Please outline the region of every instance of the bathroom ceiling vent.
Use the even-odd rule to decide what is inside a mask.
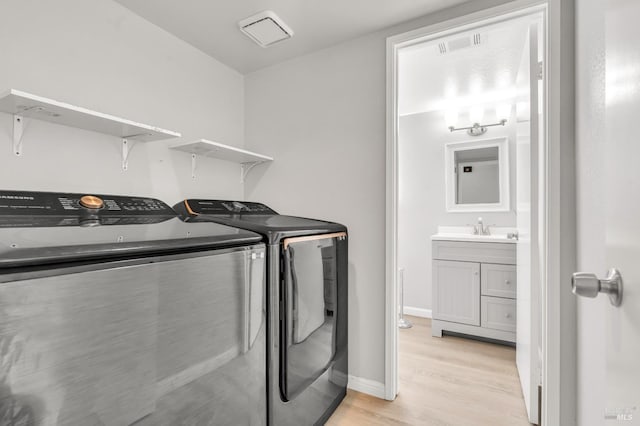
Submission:
[[[265,11],[242,20],[238,23],[240,30],[260,46],[265,48],[277,43],[288,39],[292,37],[294,33],[289,26],[284,23],[273,11]]]
[[[440,54],[444,54],[471,47],[477,47],[483,43],[483,36],[479,33],[472,33],[472,34],[454,39],[449,40],[438,43],[438,49]]]

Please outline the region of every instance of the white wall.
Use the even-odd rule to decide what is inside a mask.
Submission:
[[[268,168],[255,169],[246,186],[246,198],[264,201],[280,212],[330,219],[347,224],[350,233],[349,326],[349,361],[351,374],[380,383],[384,382],[385,246],[385,49],[386,37],[507,2],[503,0],[476,0],[411,22],[347,42],[258,71],[245,77],[245,94],[246,146],[275,157],[276,161]]]
[[[605,111],[605,2],[594,2],[590,0],[577,0],[576,5],[576,90],[576,122],[577,238],[577,270],[604,273],[609,265],[605,264],[605,227],[606,207],[603,202],[605,169],[604,165]],[[606,311],[609,299],[601,296],[594,299],[579,297],[577,301],[577,424],[581,426],[594,426],[603,424],[603,414],[601,409],[606,398],[606,348],[601,339],[606,333]]]
[[[60,0],[56,1],[4,0],[0,4],[0,16],[4,17],[0,30],[0,91],[13,88],[141,122],[182,132],[184,141],[205,137],[225,143],[242,146],[244,134],[244,111],[243,76],[111,1]],[[157,197],[172,204],[187,196],[243,198],[243,188],[239,181],[239,167],[230,163],[207,159],[199,159],[197,179],[191,179],[189,154],[168,151],[165,147],[179,140],[136,144],[131,153],[128,172],[123,172],[120,162],[120,141],[112,137],[28,119],[24,137],[24,155],[18,158],[11,153],[12,117],[0,112],[0,189],[44,190],[134,194]]]
[[[441,111],[402,116],[399,121],[399,197],[398,220],[398,268],[404,268],[404,303],[406,307],[430,311],[432,303],[431,235],[437,233],[438,226],[463,226],[477,223],[477,218],[482,217],[485,224],[503,227],[515,227],[516,173],[515,118],[510,119],[505,127],[492,127],[482,137],[472,137],[463,132],[450,132],[447,128]],[[475,141],[500,137],[507,137],[509,141],[509,152],[510,196],[512,208],[510,212],[492,212],[472,213],[460,212],[450,213],[446,209],[445,170],[445,144],[452,142]],[[493,117],[488,116],[486,122],[492,122]]]
[[[267,169],[261,168],[254,171],[246,186],[247,199],[263,201],[281,213],[321,218],[342,223],[349,227],[349,350],[351,374],[383,382],[384,280],[384,126],[384,42],[378,34],[266,69],[246,77],[246,139],[248,147],[275,157],[275,162]]]

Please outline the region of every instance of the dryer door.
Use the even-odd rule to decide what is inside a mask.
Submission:
[[[282,283],[283,309],[284,317],[281,322],[281,372],[280,381],[282,397],[285,401],[291,400],[327,370],[334,358],[336,350],[337,293],[337,239],[346,239],[346,232],[291,238],[283,240],[284,260],[284,274]]]

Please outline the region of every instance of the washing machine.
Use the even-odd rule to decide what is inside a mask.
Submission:
[[[0,191],[0,414],[0,423],[16,425],[265,425],[267,421],[266,360],[265,247],[259,234],[214,223],[184,223],[167,204],[153,198],[107,195],[12,191]]]
[[[213,222],[255,232],[261,235],[267,247],[268,375],[268,408],[269,424],[276,426],[324,424],[345,396],[348,377],[348,334],[348,293],[347,274],[348,250],[347,227],[336,223],[279,214],[261,203],[219,200],[189,199],[174,205],[175,209],[187,223]]]

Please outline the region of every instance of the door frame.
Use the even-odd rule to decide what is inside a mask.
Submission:
[[[480,25],[492,23],[540,12],[543,17],[545,48],[544,72],[545,78],[544,138],[545,148],[545,229],[541,232],[544,243],[544,268],[540,275],[544,277],[541,297],[542,307],[542,416],[542,425],[575,424],[576,403],[575,398],[575,333],[576,327],[575,304],[564,278],[575,268],[575,201],[560,194],[574,193],[575,184],[574,167],[574,89],[573,85],[574,65],[573,53],[574,3],[570,0],[551,2],[540,0],[516,0],[508,3],[400,34],[387,38],[386,55],[387,70],[386,83],[387,96],[386,107],[386,237],[385,252],[386,259],[385,284],[385,399],[394,400],[398,392],[398,307],[397,292],[398,162],[397,57],[399,48],[415,43],[437,38]]]

